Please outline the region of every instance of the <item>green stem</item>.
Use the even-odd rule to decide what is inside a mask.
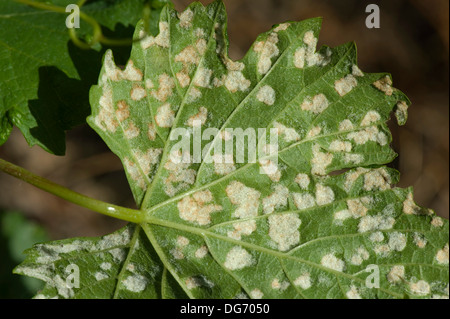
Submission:
[[[143,221],[144,215],[143,211],[123,207],[100,201],[76,192],[30,172],[23,168],[15,165],[0,158],[0,170],[10,175],[50,193],[77,205],[97,212],[108,216],[135,223],[140,223]]]

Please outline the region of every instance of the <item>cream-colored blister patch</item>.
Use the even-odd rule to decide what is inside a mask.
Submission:
[[[438,263],[438,264],[445,265],[449,265],[449,244],[447,243],[444,248],[438,251],[435,258]]]
[[[307,134],[307,138],[313,138],[317,136],[321,133],[322,129],[320,126],[314,126]]]
[[[300,136],[295,129],[286,127],[286,126],[275,121],[273,124],[274,128],[277,129],[277,133],[284,136],[284,140],[287,142],[299,141],[300,140]]]
[[[279,55],[279,50],[277,46],[278,41],[279,41],[277,32],[272,32],[265,41],[262,41],[255,43],[253,50],[259,54],[259,59],[257,65],[257,69],[259,73],[264,75],[269,71],[272,66],[272,61],[271,59]]]
[[[292,194],[295,206],[300,210],[308,209],[309,208],[315,206],[316,204],[314,196],[308,193],[294,193]]]
[[[390,270],[387,276],[388,281],[392,284],[395,284],[400,283],[404,280],[405,276],[405,267],[402,265],[394,265]]]
[[[173,94],[173,90],[175,86],[174,80],[168,75],[164,73],[164,74],[160,75],[159,78],[159,89],[157,90],[153,90],[151,93],[153,97],[162,102],[165,102]]]
[[[419,280],[419,281],[410,283],[409,286],[410,291],[415,295],[424,296],[429,295],[431,292],[431,287],[429,283],[423,280]]]
[[[155,37],[151,36],[146,36],[144,31],[142,29],[140,33],[140,38],[144,38],[140,41],[141,46],[143,49],[147,49],[150,47],[155,45],[164,48],[169,48],[170,44],[170,30],[168,22],[164,21],[163,21],[159,23],[159,29],[160,33]]]
[[[157,134],[155,127],[156,126],[152,123],[149,123],[148,125],[147,136],[150,141],[155,141]]]
[[[289,281],[281,281],[277,278],[275,278],[271,283],[271,285],[272,289],[277,290],[283,291],[287,289],[290,285]]]
[[[324,255],[321,260],[321,265],[325,267],[336,271],[343,272],[345,269],[345,262],[342,260],[336,257],[334,253],[331,253]]]
[[[201,259],[205,257],[206,257],[209,252],[208,248],[206,248],[208,247],[204,245],[202,246],[195,251],[195,257],[199,259]]]
[[[126,102],[122,100],[117,103],[116,116],[116,117],[119,122],[122,122],[129,118],[130,114],[130,109]]]
[[[130,158],[126,157],[123,159],[123,163],[126,170],[133,181],[135,181],[138,186],[139,187],[144,190],[146,189],[146,183],[145,179],[143,175],[136,164]]]
[[[323,184],[317,184],[316,187],[316,204],[320,206],[329,204],[333,202],[335,198],[334,192],[333,191],[330,187],[322,185]]]
[[[244,92],[249,88],[251,84],[250,80],[246,79],[241,71],[229,71],[225,77],[224,75],[224,80],[222,81],[227,89],[231,92],[234,93],[238,91]]]
[[[348,119],[346,119],[341,122],[340,121],[339,127],[339,131],[348,131],[353,130],[354,127],[352,122]]]
[[[364,187],[363,185],[364,190],[368,191],[379,190],[383,191],[391,188],[391,178],[388,172],[383,168],[377,168],[379,169],[374,169],[368,172],[364,175]]]
[[[295,286],[299,287],[304,290],[305,290],[309,289],[312,285],[312,282],[310,273],[306,272],[307,273],[304,273],[295,279],[293,283]]]
[[[351,259],[351,264],[356,265],[360,265],[365,261],[369,259],[370,255],[368,251],[362,246],[360,246],[352,256]]]
[[[267,159],[263,159],[259,161],[259,164],[263,174],[267,175],[273,182],[279,182],[282,174],[278,166],[274,161]]]
[[[346,296],[349,299],[362,299],[362,298],[356,286],[352,285],[349,291],[347,291]]]
[[[190,185],[194,184],[196,177],[196,171],[189,168],[192,162],[192,158],[188,152],[183,152],[180,151],[176,152],[172,152],[164,166],[165,169],[169,171],[169,175],[164,180],[164,191],[168,196],[173,197],[177,193],[182,190],[187,189]]]
[[[334,87],[336,91],[341,97],[347,94],[356,87],[358,83],[356,79],[353,75],[349,74],[339,80],[335,81],[334,86]]]
[[[262,299],[264,295],[262,291],[259,289],[253,289],[250,293],[251,298],[254,299]]]
[[[197,70],[194,80],[194,84],[199,87],[205,88],[209,88],[210,87],[211,79],[213,72],[212,70],[207,68],[201,67],[200,66]]]
[[[127,126],[125,130],[124,128],[124,134],[126,138],[131,140],[132,139],[138,137],[140,133],[140,129],[131,121],[129,121]]]
[[[212,156],[212,157],[214,164],[214,170],[217,175],[225,176],[235,171],[236,169],[236,165],[235,167],[233,155],[229,154],[221,155],[223,154],[216,154]]]
[[[332,163],[333,159],[333,155],[334,154],[321,152],[321,148],[319,144],[313,144],[312,149],[313,157],[311,161],[311,173],[314,175],[326,175],[326,168]]]
[[[175,118],[175,114],[171,107],[169,103],[167,103],[158,108],[157,113],[155,116],[155,121],[158,126],[164,128],[168,128],[172,127]]]
[[[257,216],[259,207],[260,192],[252,188],[246,186],[242,183],[237,181],[232,181],[226,188],[226,193],[232,204],[238,206],[234,212],[232,216],[239,218],[248,218]]]
[[[305,190],[309,188],[308,187],[310,183],[310,179],[308,175],[303,173],[299,173],[296,177],[294,181],[299,185],[301,189]]]
[[[130,95],[131,99],[135,101],[137,101],[141,100],[147,96],[146,90],[142,87],[138,85],[135,85],[131,90]]]
[[[335,140],[330,143],[329,150],[335,152],[351,152],[352,148],[352,144],[351,143],[347,141]]]
[[[392,81],[390,77],[387,74],[386,76],[374,82],[373,85],[375,87],[379,90],[386,94],[387,96],[391,96],[393,93]]]
[[[396,118],[399,125],[403,125],[406,123],[408,116],[408,108],[409,108],[408,104],[404,101],[401,101],[396,104],[395,113]]]
[[[300,235],[299,228],[301,224],[301,221],[296,213],[291,213],[287,214],[274,214],[270,215],[268,219],[269,227],[269,235],[272,240],[278,245],[278,250],[282,251],[286,251],[299,243],[300,239]]]
[[[124,286],[126,290],[137,293],[144,291],[147,286],[148,282],[147,278],[141,275],[130,275],[121,281],[121,282]]]
[[[271,86],[267,85],[266,85],[262,87],[261,87],[256,96],[258,100],[259,101],[265,104],[270,106],[274,104],[275,102],[276,94],[274,90]]]
[[[266,197],[262,200],[263,210],[263,214],[268,214],[272,213],[276,209],[283,207],[287,205],[289,195],[289,191],[285,186],[281,185],[276,185],[275,187],[275,191],[270,195]]]
[[[254,262],[252,255],[246,250],[243,248],[239,246],[235,246],[227,253],[226,258],[224,265],[226,269],[233,270],[238,270],[251,266]]]
[[[206,122],[208,114],[208,110],[204,107],[203,106],[199,108],[199,112],[189,118],[186,124],[189,126],[193,127],[198,126],[203,126]]]
[[[212,194],[208,189],[204,191],[200,191],[195,193],[191,196],[186,196],[181,200],[177,203],[180,218],[187,221],[195,223],[202,226],[207,225],[211,223],[211,214],[222,210],[222,206],[215,204]]]
[[[241,222],[237,222],[233,224],[234,230],[228,232],[227,235],[229,237],[237,240],[241,240],[242,235],[246,236],[251,235],[256,229],[256,221],[254,220],[249,220],[247,221]]]
[[[192,27],[192,23],[194,15],[193,11],[190,9],[186,9],[185,11],[180,14],[179,15],[180,22],[179,23],[180,27],[183,28],[187,29],[191,27]]]
[[[311,98],[312,97],[306,97],[302,104],[301,105],[301,109],[305,111],[309,111],[315,114],[319,114],[323,112],[324,110],[328,108],[329,104],[329,102],[324,94],[320,93]]]

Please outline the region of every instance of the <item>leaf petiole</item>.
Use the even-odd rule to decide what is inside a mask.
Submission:
[[[111,217],[135,223],[141,223],[144,218],[144,214],[142,210],[137,210],[115,205],[98,200],[92,198],[69,189],[42,177],[34,174],[21,167],[15,165],[5,160],[0,159],[0,170],[10,175],[50,193],[77,205]]]

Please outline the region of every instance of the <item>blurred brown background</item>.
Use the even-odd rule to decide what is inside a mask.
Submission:
[[[422,206],[431,207],[440,215],[449,218],[449,95],[448,91],[449,49],[449,0],[407,0],[381,1],[341,0],[225,0],[229,18],[230,54],[235,60],[242,57],[258,34],[268,30],[272,25],[289,20],[299,20],[319,16],[324,18],[319,44],[335,46],[354,40],[358,47],[359,65],[362,70],[368,72],[392,72],[395,86],[407,94],[413,103],[407,125],[399,128],[393,120],[391,125],[394,136],[394,148],[400,155],[391,165],[400,170],[402,176],[400,186],[414,186],[416,202]],[[0,156],[31,171],[89,196],[121,205],[133,207],[133,200],[119,160],[108,149],[92,130],[84,126],[68,132],[66,157],[50,156],[38,147],[29,148],[20,133],[16,129],[8,142],[0,148]],[[53,239],[77,236],[91,236],[105,234],[119,228],[123,223],[77,207],[15,179],[0,173],[0,210],[10,209],[17,210],[42,224]],[[365,25],[365,8],[368,3],[377,3],[381,11],[381,29],[367,29]],[[193,1],[185,0],[174,0],[177,9],[182,10]],[[212,1],[200,1],[207,4]]]

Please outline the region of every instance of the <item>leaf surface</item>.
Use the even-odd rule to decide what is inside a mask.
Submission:
[[[45,281],[47,286],[34,298],[98,298],[103,299],[108,298],[134,298],[138,296],[142,298],[161,298],[161,282],[163,271],[157,256],[139,226],[129,225],[112,234],[99,238],[77,238],[36,245],[33,249],[29,250],[24,264],[15,269],[15,273],[31,276]],[[70,275],[80,274],[78,284]],[[74,271],[74,265],[78,268]]]
[[[281,24],[260,36],[241,61],[229,60],[225,9],[220,1],[205,7],[195,2],[181,14],[167,7],[162,11],[158,36],[150,36],[133,46],[131,57],[124,68],[117,67],[111,52],[106,53],[98,85],[91,89],[92,115],[87,120],[122,161],[135,198],[146,221],[136,228],[152,248],[146,252],[153,262],[141,265],[146,269],[158,264],[162,277],[145,277],[144,282],[161,286],[162,295],[139,295],[145,297],[235,298],[433,298],[448,297],[448,222],[414,203],[411,189],[393,188],[399,179],[398,171],[384,166],[397,156],[390,147],[391,135],[386,124],[391,113],[395,113],[401,125],[405,122],[409,99],[393,86],[389,74],[366,74],[357,67],[355,44],[351,43],[334,48],[316,48],[321,19],[315,19]],[[242,162],[238,159],[239,150],[249,151],[251,143],[236,142],[232,151],[219,143],[228,139],[228,129],[245,130],[277,128],[278,153],[268,151],[273,144],[264,137],[258,141],[264,146],[254,157],[245,154]],[[193,132],[210,129],[216,133],[201,141],[201,150],[213,160],[194,162],[195,148],[191,143],[187,150],[177,150],[178,132]],[[378,274],[375,287],[368,282],[375,266]],[[142,25],[138,24],[135,37],[143,36]],[[216,159],[231,156],[234,161],[223,163]],[[88,265],[90,274],[100,261]],[[115,280],[116,287],[121,287],[121,280]]]

